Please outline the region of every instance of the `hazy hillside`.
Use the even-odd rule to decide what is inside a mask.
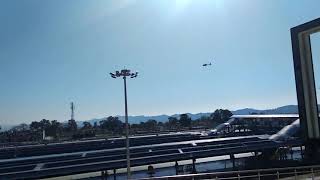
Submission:
[[[153,119],[160,122],[164,122],[168,120],[169,117],[177,117],[177,118],[181,115],[179,114],[175,114],[170,116],[169,115],[165,115],[151,116],[147,116],[143,115],[139,116],[129,116],[129,122],[132,123],[136,123],[145,122],[150,119]],[[199,113],[195,114],[187,113],[192,120],[194,120],[200,118],[202,116],[210,116],[211,113]],[[88,121],[93,124],[94,122],[98,122],[102,120],[104,118],[101,118],[97,119],[93,119]],[[117,116],[120,120],[125,121],[125,117],[123,116]]]
[[[260,110],[251,108],[246,108],[233,111],[231,112],[235,115],[243,115],[255,113],[260,114],[296,114],[298,113],[298,109],[297,105],[285,105],[287,106],[283,106],[273,109]],[[167,121],[170,116],[179,118],[180,114],[175,114],[173,115],[165,115],[149,116],[145,115],[135,116],[129,116],[129,122],[138,124],[136,123],[144,122],[150,119],[152,119],[156,120],[160,122],[164,122]],[[198,119],[202,116],[211,116],[209,115],[213,112],[208,112],[204,113],[198,113],[194,114],[190,113],[187,113],[192,120]],[[11,128],[16,125],[0,124],[2,127],[2,131],[11,129]],[[91,123],[92,124],[96,123],[95,122],[99,123],[103,118],[95,118],[87,121]],[[83,121],[77,121],[78,126],[82,126]],[[124,121],[124,116],[117,116],[120,120]]]
[[[238,115],[245,115],[254,113],[261,114],[296,114],[298,113],[298,109],[297,105],[285,105],[287,106],[282,106],[274,109],[260,110],[249,108],[242,109],[234,111],[232,111],[233,114]]]
[[[251,108],[246,108],[233,111],[231,112],[235,115],[245,115],[254,113],[261,114],[296,114],[298,113],[298,109],[297,105],[285,105],[287,106],[283,106],[273,109],[259,110]],[[165,115],[151,116],[142,115],[140,116],[129,116],[129,122],[132,123],[137,123],[144,122],[150,119],[153,119],[162,122],[164,122],[168,120],[169,115]],[[205,113],[198,113],[194,114],[190,113],[187,113],[192,120],[198,119],[202,116],[211,116],[209,115],[213,112],[209,112]],[[98,118],[100,119],[94,119],[88,121],[91,123],[98,122],[102,120],[102,118]],[[117,116],[120,120],[125,121],[124,116]],[[178,117],[181,115],[179,114],[175,114],[170,116],[174,117]],[[83,122],[79,122],[79,126],[81,123]]]

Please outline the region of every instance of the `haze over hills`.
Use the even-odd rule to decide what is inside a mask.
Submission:
[[[231,112],[235,115],[239,115],[258,114],[296,114],[298,113],[298,109],[297,105],[285,105],[287,106],[283,106],[273,109],[260,110],[251,108],[246,108],[233,111]],[[167,122],[169,117],[178,117],[181,115],[179,114],[175,114],[173,115],[165,115],[149,116],[145,115],[135,116],[129,116],[129,122],[138,124],[136,123],[144,122],[150,119],[153,119],[160,122]],[[191,113],[187,113],[192,120],[194,120],[202,117],[203,116],[211,116],[209,115],[213,112],[208,112],[204,113],[197,113],[193,114]],[[92,119],[88,121],[91,123],[98,122],[98,123],[104,118],[95,118],[97,119]],[[120,120],[124,121],[125,120],[124,116],[117,116]],[[79,126],[82,122],[79,121]]]
[[[285,105],[287,106],[283,106],[273,109],[260,110],[251,108],[246,108],[233,111],[231,112],[235,115],[239,115],[256,114],[296,114],[298,113],[298,109],[297,105]],[[179,118],[180,114],[168,115],[162,114],[164,115],[150,116],[145,115],[135,116],[129,116],[129,122],[132,124],[138,124],[141,122],[145,122],[150,119],[153,119],[159,122],[167,122],[169,117],[175,117]],[[200,118],[203,116],[211,116],[209,115],[213,112],[207,112],[203,113],[194,113],[196,114],[191,113],[187,113],[189,117],[193,120]],[[2,131],[11,129],[11,128],[15,126],[17,124],[0,124],[2,128]],[[99,123],[99,121],[103,120],[103,118],[93,118],[95,119],[88,120],[86,120],[92,124],[96,122]],[[77,121],[78,126],[82,127],[84,121]],[[124,116],[117,116],[121,121],[125,120]]]
[[[255,113],[258,114],[297,114],[298,112],[298,106],[296,105],[285,105],[287,106],[282,106],[274,109],[260,110],[249,108],[241,109],[231,112],[235,115],[246,115]]]

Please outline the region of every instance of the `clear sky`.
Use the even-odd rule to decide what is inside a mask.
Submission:
[[[123,80],[110,78],[108,73],[125,67],[139,71],[139,77],[128,81],[129,115],[146,115],[171,114],[189,112],[211,112],[218,108],[227,108],[232,110],[248,107],[262,109],[297,103],[295,89],[290,33],[289,28],[319,17],[320,0],[164,0],[53,0],[49,1],[37,0],[20,1],[16,0],[1,0],[0,6],[0,123],[7,124],[27,122],[44,119],[64,121],[70,118],[69,102],[74,101],[76,106],[76,120],[86,120],[112,115],[123,115]],[[213,62],[211,67],[202,67],[202,63]]]

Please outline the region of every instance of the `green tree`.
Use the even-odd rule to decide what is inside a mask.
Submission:
[[[124,123],[121,122],[118,117],[117,117],[110,116],[105,119],[99,122],[101,128],[109,131],[113,133],[114,134],[122,134],[124,126]]]
[[[41,140],[42,136],[41,133],[42,135],[42,127],[40,122],[34,121],[29,125],[31,132],[31,136],[32,136],[34,140]]]
[[[12,131],[16,131],[20,132],[21,131],[25,131],[29,129],[29,126],[27,124],[23,123],[21,124],[20,124],[16,126],[11,129]]]
[[[49,120],[43,119],[40,121],[40,125],[42,128],[43,129],[47,130],[49,127],[50,129],[51,123]]]
[[[77,128],[77,124],[75,120],[72,119],[68,121],[67,129],[71,132],[74,132],[72,133],[76,132],[78,127]]]
[[[150,119],[144,123],[144,127],[145,129],[143,130],[152,131],[158,130],[157,129],[157,121],[152,119]]]
[[[59,138],[62,133],[62,124],[56,120],[52,120],[50,126],[51,127],[46,128],[46,132],[48,135],[49,136],[56,137],[54,138]]]
[[[190,128],[191,127],[191,123],[192,121],[190,117],[189,118],[188,114],[181,114],[180,117],[179,122],[182,127]]]
[[[169,117],[168,120],[168,122],[166,123],[169,129],[178,129],[179,127],[179,120],[175,117]]]
[[[231,116],[233,115],[232,112],[226,109],[218,109],[214,111],[215,112],[210,115],[210,116],[213,121],[219,123],[219,124],[222,123],[226,122],[229,118],[230,119]]]
[[[222,119],[224,122],[230,119],[231,116],[233,115],[232,112],[226,109],[225,109],[223,110],[222,111]]]
[[[30,130],[34,132],[42,131],[42,127],[40,122],[34,121],[32,122],[31,122],[30,126]]]
[[[98,128],[98,123],[96,122],[94,122],[94,125],[93,127],[96,131]]]
[[[92,126],[90,122],[83,122],[83,126],[82,129],[85,130],[91,130],[92,128]]]

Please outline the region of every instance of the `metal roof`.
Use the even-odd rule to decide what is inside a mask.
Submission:
[[[184,160],[195,158],[203,158],[207,157],[258,151],[265,149],[276,148],[284,145],[283,144],[267,139],[263,139],[257,136],[246,136],[248,137],[226,138],[216,139],[196,140],[174,143],[169,143],[154,145],[147,145],[131,148],[131,162],[132,166],[137,166],[160,163]],[[85,156],[77,155],[68,156],[65,154],[60,157],[51,157],[51,158],[44,156],[33,159],[16,159],[16,161],[4,162],[0,163],[0,179],[21,179],[53,177],[58,176],[91,172],[99,171],[109,169],[117,169],[126,167],[126,159],[125,148],[116,148],[100,152],[92,151],[84,152]]]

